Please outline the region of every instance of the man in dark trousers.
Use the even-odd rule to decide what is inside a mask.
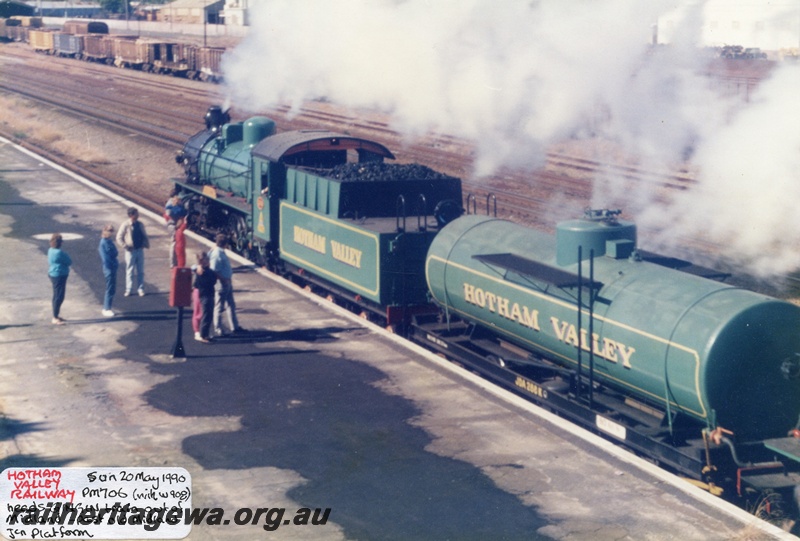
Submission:
[[[197,260],[197,265],[193,267],[195,275],[193,287],[198,291],[200,301],[199,306],[202,313],[200,320],[199,336],[195,336],[197,340],[203,343],[210,343],[210,333],[214,307],[215,293],[215,285],[217,281],[216,273],[210,267],[210,263],[208,255],[204,252],[199,252],[196,254]]]

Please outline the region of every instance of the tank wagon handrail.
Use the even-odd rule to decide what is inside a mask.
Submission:
[[[487,216],[492,215],[493,217],[497,217],[497,199],[496,195],[492,193],[488,193],[486,197],[486,212]],[[493,213],[490,213],[490,201],[493,202]]]
[[[467,194],[465,206],[467,214],[470,214],[470,201],[472,204],[472,210],[471,214],[477,214],[476,199],[475,195],[471,193]]]
[[[576,301],[577,311],[577,331],[579,336],[582,334],[583,304],[582,296],[584,279],[583,276],[583,266],[582,251],[583,247],[579,245],[577,248],[577,276],[578,280],[577,285],[577,297]],[[594,260],[595,254],[594,249],[590,249],[589,254],[589,261],[590,265],[588,282],[590,286],[590,292],[588,304],[589,329],[588,330],[589,336],[594,336],[594,309],[595,295],[593,290],[594,278]],[[594,348],[589,348],[589,369],[588,376],[589,380],[588,389],[588,404],[589,408],[593,408],[594,396]],[[582,348],[577,346],[577,370],[576,399],[581,400],[582,368]]]
[[[397,196],[396,205],[396,227],[398,232],[406,230],[406,216],[405,197],[401,194]],[[402,217],[402,229],[400,223],[401,215]]]
[[[418,231],[427,231],[428,226],[427,221],[427,201],[425,196],[422,192],[418,196],[417,205],[417,209]]]

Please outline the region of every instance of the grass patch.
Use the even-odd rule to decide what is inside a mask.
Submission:
[[[30,101],[18,98],[0,96],[0,124],[16,138],[53,150],[74,161],[97,165],[110,163],[108,156],[92,141],[90,129],[83,123],[51,111],[42,110]]]

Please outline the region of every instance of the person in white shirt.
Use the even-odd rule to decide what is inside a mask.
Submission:
[[[234,333],[244,332],[244,328],[240,327],[236,313],[236,307],[232,284],[232,267],[225,251],[228,241],[227,235],[219,234],[215,237],[216,245],[209,253],[210,267],[217,275],[218,279],[215,292],[213,323],[215,335],[220,336],[224,334],[221,323],[223,311],[227,316],[228,329]]]

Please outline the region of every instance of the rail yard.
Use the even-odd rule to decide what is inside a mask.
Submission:
[[[7,137],[49,148],[52,157],[126,194],[143,207],[158,211],[162,207],[168,179],[182,175],[173,160],[175,152],[198,127],[198,112],[223,99],[213,85],[178,79],[157,78],[150,74],[116,70],[65,59],[43,58],[14,43],[0,54],[4,75],[0,84],[14,98],[9,111],[37,111],[25,117],[38,116],[49,130],[38,131],[11,118],[3,119]],[[531,174],[509,170],[479,182],[469,180],[470,145],[456,138],[443,136],[425,138],[409,143],[390,128],[388,120],[372,113],[345,113],[327,102],[306,103],[299,115],[289,113],[288,108],[263,111],[284,131],[325,128],[403,149],[401,161],[421,162],[462,180],[465,193],[471,194],[462,204],[473,214],[492,213],[495,206],[499,216],[539,229],[552,232],[557,217],[580,215],[591,196],[589,178],[600,170],[614,168],[634,188],[642,183],[652,183],[659,197],[667,198],[693,181],[692,172],[655,172],[642,170],[628,163],[622,153],[604,153],[619,159],[598,160],[593,152],[567,144],[549,153],[547,164],[531,179]],[[62,73],[70,73],[56,89],[51,81]],[[699,239],[689,239],[694,246],[709,248]],[[58,148],[58,142],[71,140],[72,146]],[[538,384],[531,383],[534,393],[542,394]]]

